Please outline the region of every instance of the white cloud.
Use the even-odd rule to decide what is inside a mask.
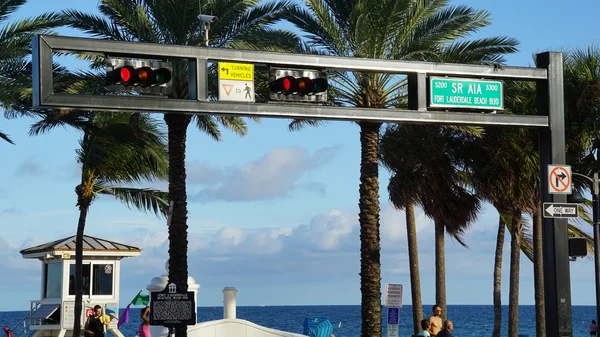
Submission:
[[[320,194],[326,192],[323,183],[313,182],[301,182],[301,178],[309,171],[328,163],[340,151],[340,146],[334,146],[320,149],[311,154],[305,149],[298,147],[284,147],[276,148],[257,160],[249,162],[239,167],[234,167],[219,169],[212,168],[203,163],[194,163],[190,165],[191,175],[196,183],[200,183],[205,186],[191,195],[190,199],[205,201],[223,200],[228,201],[267,200],[284,196],[290,196],[295,190],[306,190]]]
[[[189,274],[202,284],[202,289],[233,285],[243,289],[252,289],[269,284],[284,284],[301,289],[308,287],[322,287],[328,284],[350,284],[351,291],[358,291],[360,264],[360,250],[358,218],[356,209],[347,211],[332,209],[317,215],[305,222],[283,223],[278,227],[260,228],[237,227],[208,221],[216,230],[189,232],[188,254]],[[484,289],[491,288],[496,228],[490,224],[487,229],[469,232],[465,238],[471,249],[466,249],[446,238],[446,266],[448,285],[449,301],[470,302],[462,297],[457,299],[452,290],[467,279],[478,287],[477,294],[488,294]],[[164,265],[168,255],[167,229],[163,227],[154,230],[144,239],[146,232],[134,225],[129,231],[120,232],[107,239],[140,246],[144,241],[144,249],[141,257],[123,260],[122,287],[137,288],[144,286],[154,277],[164,273]],[[405,232],[405,214],[384,203],[381,210],[382,265],[382,283],[401,283],[405,285],[405,301],[409,304],[410,296],[409,268]],[[0,264],[7,272],[0,275],[0,282],[12,282],[5,279],[18,277],[36,290],[39,285],[40,264],[36,261],[23,262],[18,250],[48,241],[32,237],[25,242],[15,243],[0,241],[0,252],[7,256]],[[432,301],[434,292],[434,247],[433,226],[420,210],[416,209],[419,257],[423,297],[426,304]],[[509,246],[510,240],[507,235],[504,253],[504,286],[508,285]],[[522,277],[526,285],[531,276],[531,263],[522,255]],[[483,217],[479,221],[494,224],[495,213]],[[584,272],[585,268],[574,266],[573,272]],[[580,278],[574,278],[578,282],[586,282]]]
[[[343,212],[339,210],[332,210],[324,214],[319,214],[312,219],[308,225],[297,227],[292,233],[291,240],[297,241],[301,245],[324,251],[332,251],[340,249],[344,244],[348,244],[355,239],[358,232],[357,215]]]
[[[212,167],[206,162],[190,161],[186,164],[187,184],[192,184],[211,185],[214,181],[218,181],[224,178],[225,174],[224,170],[218,168]]]

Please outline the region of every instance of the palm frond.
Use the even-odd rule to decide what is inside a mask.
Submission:
[[[0,139],[2,139],[9,143],[14,145],[14,143],[9,136],[4,133],[0,132]]]
[[[471,64],[480,64],[499,65],[505,62],[505,55],[517,52],[519,43],[517,39],[506,37],[491,37],[474,40],[468,40],[456,41],[447,46],[444,46],[439,53],[439,57],[438,62],[447,63],[447,62]]]
[[[99,189],[98,193],[100,194],[113,196],[118,200],[122,202],[129,208],[134,208],[145,212],[149,212],[166,217],[168,213],[168,193],[163,191],[151,189],[144,189],[120,187],[107,187]]]
[[[64,128],[69,127],[74,128],[80,131],[85,131],[86,129],[90,129],[89,122],[91,113],[75,110],[68,109],[64,110],[55,110],[42,114],[42,119],[32,124],[29,131],[29,135],[34,136],[49,132],[50,131],[57,127],[62,127]]]
[[[63,13],[65,16],[68,25],[72,27],[83,31],[93,37],[124,41],[130,41],[134,39],[122,31],[116,23],[106,20],[101,16],[89,14],[74,10],[65,10]]]
[[[326,122],[322,120],[296,119],[294,120],[293,120],[289,123],[288,128],[291,131],[297,131],[307,126],[312,126],[314,127],[322,125]]]

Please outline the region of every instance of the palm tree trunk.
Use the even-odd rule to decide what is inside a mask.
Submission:
[[[359,212],[361,255],[361,295],[362,337],[380,337],[382,333],[381,317],[381,277],[380,254],[379,192],[378,175],[378,151],[379,131],[381,124],[377,123],[360,123],[361,157],[359,198]]]
[[[81,323],[83,295],[82,269],[83,255],[83,239],[86,219],[89,207],[89,202],[83,202],[81,196],[78,195],[80,212],[76,234],[75,257],[75,300],[74,315],[73,336],[81,336]]]
[[[173,210],[170,219],[170,224],[168,229],[169,239],[169,282],[175,282],[183,291],[187,291],[188,285],[187,281],[188,277],[187,251],[188,247],[187,234],[187,205],[185,160],[186,152],[186,137],[187,129],[191,119],[189,115],[173,114],[165,114],[164,118],[168,127],[169,176],[169,201],[174,203]],[[187,327],[176,328],[176,337],[187,337]]]
[[[542,225],[542,220],[541,208],[538,206],[535,213],[533,215],[533,245],[534,267],[534,283],[536,315],[536,337],[546,337],[546,330],[544,292],[543,269],[543,256]]]
[[[512,218],[511,256],[510,263],[510,275],[509,298],[508,330],[508,337],[518,337],[518,314],[519,292],[520,257],[521,249],[522,227],[521,212],[514,212]]]
[[[408,247],[410,270],[411,294],[413,314],[413,319],[414,333],[417,334],[421,331],[420,323],[423,318],[421,293],[420,276],[418,257],[418,252],[416,228],[414,205],[412,203],[406,206],[406,221],[407,231]]]
[[[492,337],[500,337],[501,323],[502,319],[501,306],[501,284],[502,262],[503,249],[506,225],[502,219],[501,214],[499,218],[496,247],[495,251],[494,274],[493,305],[494,303],[494,324]]]
[[[434,220],[435,226],[435,258],[436,294],[436,304],[439,305],[442,311],[441,317],[443,322],[447,316],[446,307],[446,298],[445,265],[445,241],[444,243],[445,228],[442,221],[436,219]]]

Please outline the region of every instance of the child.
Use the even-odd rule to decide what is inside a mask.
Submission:
[[[592,320],[592,321],[589,327],[590,335],[591,337],[595,337],[597,333],[597,325],[595,320]]]
[[[429,329],[429,322],[427,319],[423,319],[421,322],[421,327],[422,329],[417,336],[420,337],[430,337],[430,334],[427,330]]]

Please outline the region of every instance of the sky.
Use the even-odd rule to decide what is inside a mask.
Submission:
[[[221,306],[223,287],[233,286],[238,289],[238,305],[279,305],[360,304],[358,200],[360,150],[358,126],[349,122],[330,122],[320,127],[291,132],[286,128],[290,120],[264,119],[259,123],[249,121],[249,134],[242,138],[225,131],[223,142],[216,142],[192,127],[188,130],[187,155],[189,214],[189,273],[201,286],[198,296],[198,306]],[[11,136],[16,145],[0,142],[0,225],[2,229],[0,252],[6,257],[0,260],[0,283],[12,290],[3,294],[0,311],[29,309],[29,300],[39,300],[41,265],[38,260],[23,260],[19,253],[21,249],[75,234],[78,217],[74,189],[78,182],[78,167],[74,157],[80,134],[70,129],[56,129],[47,134],[31,137],[27,133],[33,119],[0,119],[0,129]],[[540,2],[511,0],[499,1],[462,0],[450,2],[487,10],[492,13],[493,24],[474,37],[504,35],[517,38],[521,43],[519,52],[506,58],[509,65],[530,66],[534,53],[549,50],[559,51],[599,43],[600,33],[595,24],[600,3],[594,0],[581,0],[576,7],[566,1],[547,0],[541,7]],[[86,234],[142,247],[143,255],[122,261],[121,307],[154,277],[163,274],[168,249],[166,220],[128,209],[117,201],[101,197],[92,204],[87,220]],[[488,204],[465,236],[468,250],[447,237],[446,247],[447,304],[492,304],[493,269],[498,213]],[[382,166],[380,173],[382,288],[387,283],[404,284],[403,304],[410,304],[410,284],[405,222],[405,214],[394,209],[388,201],[387,187],[388,173]],[[417,208],[417,225],[423,304],[435,303],[434,254],[434,236],[432,222]],[[570,262],[573,305],[592,305],[594,288],[593,264],[591,258]],[[13,18],[21,18],[52,10],[71,8],[96,13],[97,0],[30,0]],[[520,304],[534,304],[532,263],[521,254]],[[504,246],[502,289],[502,304],[508,304],[508,284],[510,237],[507,233]],[[62,35],[83,36],[79,32],[69,29],[60,29]],[[166,189],[165,182],[154,185]]]

